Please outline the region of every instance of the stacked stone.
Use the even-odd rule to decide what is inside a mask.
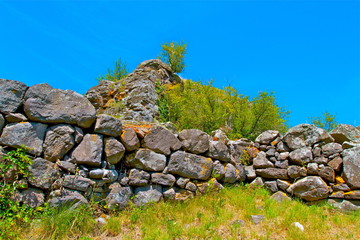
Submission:
[[[359,173],[360,169],[360,154],[359,139],[360,131],[351,125],[339,124],[337,128],[333,130],[329,133],[322,129],[308,124],[301,124],[292,128],[282,137],[277,131],[269,130],[259,135],[255,141],[255,145],[261,150],[253,161],[253,167],[257,177],[251,184],[264,185],[266,188],[275,193],[281,191],[278,195],[283,194],[293,195],[307,201],[314,201],[327,198],[356,200],[360,199],[360,177]]]

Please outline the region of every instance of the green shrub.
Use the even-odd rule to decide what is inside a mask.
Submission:
[[[183,71],[185,67],[184,58],[185,53],[186,55],[186,50],[187,44],[183,43],[172,42],[168,43],[165,43],[161,45],[162,49],[162,51],[159,58],[164,62],[168,64],[175,73],[179,73]]]

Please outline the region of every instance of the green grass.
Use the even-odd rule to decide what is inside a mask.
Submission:
[[[95,223],[94,218],[98,215],[88,207],[73,211],[66,210],[54,211],[33,222],[29,227],[21,230],[23,239],[81,239],[85,240],[114,239],[253,239],[297,239],[301,240],[332,239],[359,239],[360,233],[360,213],[356,212],[348,214],[341,213],[325,204],[318,206],[308,206],[296,200],[279,203],[269,198],[270,194],[264,189],[254,189],[244,186],[238,187],[228,187],[217,193],[212,193],[183,202],[163,202],[140,208],[132,206],[121,212],[111,214],[106,225],[101,227]],[[258,226],[252,222],[251,215],[263,214],[265,218]],[[305,228],[304,233],[292,226],[292,222],[300,222]],[[245,226],[233,223],[237,220],[244,220]]]

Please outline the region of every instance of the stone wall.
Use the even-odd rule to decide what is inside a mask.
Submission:
[[[243,139],[231,141],[220,130],[213,132],[211,136],[199,130],[184,130],[179,133],[163,125],[154,123],[130,123],[105,114],[96,114],[96,109],[87,98],[73,91],[54,89],[47,84],[40,84],[29,87],[20,82],[0,79],[0,142],[2,154],[23,145],[27,147],[27,152],[34,159],[30,170],[32,178],[16,179],[14,171],[8,174],[6,181],[22,181],[25,185],[14,198],[33,207],[39,206],[47,202],[52,206],[57,206],[67,203],[77,204],[86,203],[90,200],[103,201],[111,209],[122,209],[132,201],[139,206],[151,202],[165,200],[184,200],[209,191],[222,189],[223,185],[243,183],[262,185],[274,193],[275,198],[285,198],[294,196],[310,202],[325,199],[333,199],[332,203],[341,208],[358,209],[356,200],[360,199],[360,131],[349,125],[340,125],[330,133],[309,124],[302,124],[292,128],[282,136],[279,132],[270,130],[259,135],[254,142]]]

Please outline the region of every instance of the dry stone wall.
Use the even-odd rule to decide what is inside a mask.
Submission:
[[[0,142],[2,154],[23,145],[27,147],[27,152],[33,159],[33,163],[29,168],[32,178],[15,179],[14,174],[8,174],[6,181],[22,181],[26,186],[18,190],[15,199],[32,207],[40,206],[47,201],[52,207],[70,203],[74,205],[85,204],[90,200],[102,201],[111,209],[123,209],[132,201],[138,206],[163,200],[185,200],[212,190],[221,190],[225,184],[249,183],[250,187],[254,185],[262,185],[274,194],[274,198],[280,199],[293,196],[309,202],[327,199],[340,208],[353,210],[359,208],[356,200],[360,200],[360,131],[349,125],[340,125],[330,133],[309,124],[302,124],[289,129],[287,133],[283,135],[276,131],[270,130],[259,135],[253,143],[245,139],[229,140],[221,130],[213,132],[211,136],[199,130],[191,129],[177,133],[159,124],[130,123],[105,114],[96,114],[95,108],[88,99],[73,91],[55,89],[47,84],[40,84],[29,87],[22,83],[10,80],[0,79]]]

